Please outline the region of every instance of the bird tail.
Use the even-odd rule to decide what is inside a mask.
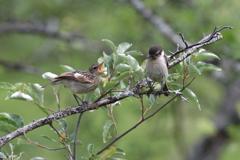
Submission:
[[[42,88],[44,88],[48,86],[58,84],[57,82],[60,80],[55,80],[41,87]]]
[[[165,82],[164,84],[163,89],[163,91],[169,91],[167,86]],[[165,96],[169,96],[169,93],[164,93]]]

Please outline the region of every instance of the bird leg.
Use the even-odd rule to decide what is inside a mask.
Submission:
[[[74,97],[78,104],[79,107],[80,105],[80,104],[78,100],[80,100],[83,106],[86,106],[88,103],[88,101],[84,101],[79,97],[75,94],[73,94]]]
[[[154,81],[151,85],[151,81],[148,80],[148,78],[146,78],[147,83],[149,87],[149,89],[148,94],[149,94],[153,92],[154,88],[153,85],[154,87]]]

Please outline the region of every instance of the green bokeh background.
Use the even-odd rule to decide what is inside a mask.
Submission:
[[[10,34],[0,32],[0,60],[31,65],[38,68],[41,72],[31,73],[15,70],[9,70],[0,65],[0,81],[14,84],[18,82],[46,84],[48,81],[42,78],[41,74],[48,71],[58,74],[64,72],[58,65],[68,65],[76,69],[87,70],[90,65],[97,62],[98,57],[104,52],[111,54],[110,48],[101,39],[110,39],[116,44],[128,42],[134,45],[130,48],[142,51],[145,56],[138,58],[140,65],[144,60],[150,45],[162,45],[166,50],[176,51],[176,46],[162,35],[154,26],[144,19],[128,4],[112,0],[67,0],[33,1],[23,0],[0,0],[0,24],[11,23],[46,23],[50,26],[58,28],[60,33],[79,33],[84,37],[83,41],[68,42],[38,34],[14,32]],[[197,77],[190,87],[198,96],[201,106],[201,112],[192,102],[184,103],[178,100],[169,105],[155,116],[141,125],[117,142],[114,146],[123,149],[126,153],[125,159],[180,160],[185,156],[188,150],[192,148],[199,138],[208,135],[214,134],[215,130],[212,122],[212,118],[220,105],[225,94],[225,88],[223,84],[214,78],[209,73],[205,73]],[[239,60],[239,14],[240,6],[238,0],[203,0],[199,1],[189,0],[144,0],[143,2],[156,14],[163,19],[177,32],[181,32],[189,42],[194,43],[200,40],[204,36],[212,32],[215,26],[224,26],[229,25],[235,28],[234,30],[226,30],[222,32],[224,38],[220,41],[210,45],[205,48],[223,58]],[[78,156],[88,156],[86,146],[90,143],[95,144],[94,152],[98,151],[106,145],[102,141],[103,126],[109,118],[102,108],[97,110],[84,114],[80,128],[79,140],[83,141],[84,147],[78,147]],[[46,116],[38,108],[31,103],[17,100],[5,100],[6,92],[0,90],[0,112],[15,113],[23,117],[25,124]],[[120,134],[124,132],[138,121],[141,115],[140,108],[140,102],[134,97],[121,101],[121,106],[115,107],[114,113]],[[65,159],[63,155],[68,151],[49,151],[33,145],[16,145],[15,154],[24,153],[21,159],[30,159],[37,156],[49,159]],[[219,156],[220,160],[235,159],[240,156],[239,149],[239,131],[237,127],[231,135],[233,139],[224,148]],[[48,126],[44,126],[26,134],[30,139],[50,148],[57,148],[57,145],[41,137],[42,134],[57,139],[57,135]],[[60,97],[62,108],[76,105],[71,93],[66,89],[62,89]],[[57,105],[51,88],[45,88],[45,106],[50,108],[57,109]],[[77,119],[77,115],[66,118],[70,132],[74,132]],[[169,99],[162,96],[158,104],[162,104]],[[5,144],[4,149],[9,152],[9,147]],[[240,75],[233,74],[233,79]],[[0,133],[1,138],[6,133]],[[16,143],[17,139],[10,142]]]

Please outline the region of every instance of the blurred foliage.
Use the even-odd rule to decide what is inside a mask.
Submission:
[[[139,50],[144,56],[135,57],[139,62],[143,62],[150,46],[155,45],[162,45],[168,55],[167,50],[175,51],[177,46],[168,40],[126,3],[122,3],[118,1],[84,0],[72,0],[68,1],[58,0],[44,1],[10,0],[1,0],[0,11],[0,23],[25,22],[38,24],[45,23],[53,29],[58,29],[60,33],[78,32],[86,39],[75,41],[70,43],[38,34],[29,34],[17,33],[7,34],[1,33],[0,40],[0,60],[28,64],[41,69],[40,73],[31,74],[16,70],[9,70],[4,67],[0,66],[0,81],[15,84],[19,82],[29,85],[26,89],[30,89],[34,83],[43,85],[47,82],[40,75],[48,71],[58,74],[62,72],[59,65],[71,66],[76,69],[87,70],[90,65],[97,62],[102,53],[107,57],[112,53],[110,47],[101,39],[110,39],[116,44],[127,42],[133,44],[132,50]],[[209,74],[204,73],[197,77],[190,88],[197,96],[202,108],[201,113],[192,102],[187,104],[177,101],[171,104],[152,119],[141,125],[117,143],[116,146],[123,149],[127,154],[122,158],[129,159],[180,159],[183,154],[180,149],[179,139],[183,139],[181,148],[190,149],[199,137],[211,134],[215,131],[211,122],[211,118],[221,103],[224,95],[223,91],[225,86],[210,77]],[[238,18],[239,5],[237,0],[224,1],[220,0],[204,0],[200,1],[182,0],[176,4],[174,0],[169,1],[163,0],[144,0],[143,2],[158,15],[162,18],[177,32],[181,32],[189,42],[194,43],[202,38],[202,32],[206,35],[212,32],[214,27],[228,25],[236,28],[240,26]],[[103,127],[108,118],[103,108],[90,113],[85,114],[80,129],[79,139],[84,146],[78,148],[81,154],[88,156],[87,147],[89,143],[95,144],[94,151],[97,151],[103,147],[102,137]],[[25,125],[46,115],[34,107],[33,103],[38,106],[40,102],[29,103],[15,100],[5,102],[6,92],[0,91],[1,102],[0,113],[10,113],[6,116],[10,119],[17,118],[13,115],[20,115],[23,119]],[[221,59],[228,58],[239,60],[239,28],[232,31],[222,31],[224,39],[204,48],[218,55]],[[137,99],[127,99],[121,102],[121,106],[114,109],[115,120],[118,124],[118,131],[122,133],[138,121],[140,113],[139,109],[141,105]],[[28,159],[39,156],[49,159],[62,159],[64,154],[68,155],[67,151],[58,150],[54,153],[32,145],[18,145],[14,147],[8,145],[3,148],[10,154],[13,148],[15,157],[22,155],[20,159]],[[31,139],[52,148],[58,147],[57,143],[49,142],[49,138],[58,139],[57,135],[46,126],[26,134]],[[227,146],[220,158],[221,160],[234,159],[239,156],[239,147],[236,143],[240,138],[237,134],[239,129],[233,127],[230,134],[235,138]],[[60,97],[61,107],[74,106],[75,102],[71,94],[63,88]],[[55,98],[50,89],[45,89],[44,104],[52,109],[57,110]],[[74,133],[77,116],[67,117],[69,133]],[[162,104],[169,99],[162,96],[158,103]],[[13,129],[23,124],[21,123],[12,124]],[[228,73],[232,78],[239,76],[239,73],[234,74]],[[200,73],[196,68],[192,67],[190,71]],[[11,143],[16,145],[18,140],[14,139]],[[127,69],[127,64],[120,69]],[[172,68],[169,72],[176,72]],[[6,134],[1,132],[0,137]],[[134,103],[138,108],[132,107]],[[64,130],[63,126],[57,128]],[[23,150],[28,152],[22,154]],[[40,135],[47,135],[48,138]],[[153,108],[159,106],[155,104]]]

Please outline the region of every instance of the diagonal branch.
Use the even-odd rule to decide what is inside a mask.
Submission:
[[[180,44],[178,45],[182,48],[186,47],[182,40],[179,36],[179,35],[175,33],[169,24],[168,24],[162,19],[157,15],[152,12],[149,8],[147,8],[143,2],[139,0],[119,0],[120,2],[124,2],[130,4],[141,16],[147,20],[152,24],[166,37],[171,41],[176,44]]]
[[[183,49],[178,51],[171,55],[170,59],[172,59],[172,58],[180,53],[184,53],[183,55],[179,57],[175,60],[169,64],[168,68],[170,68],[181,62],[189,56],[194,52],[200,48],[206,45],[208,45],[217,41],[218,41],[223,38],[223,37],[220,32],[221,30],[226,29],[233,29],[233,28],[229,26],[225,26],[216,31],[216,27],[214,31],[214,32],[209,35],[204,37],[203,39],[196,43],[189,46],[187,46]]]
[[[0,139],[0,147],[4,146],[5,144],[13,139],[30,131],[39,127],[49,124],[58,119],[61,119],[68,116],[79,113],[82,113],[86,111],[98,109],[100,107],[104,106],[108,104],[111,104],[131,96],[134,96],[139,95],[139,90],[143,87],[148,85],[148,83],[149,79],[143,79],[143,80],[139,82],[129,90],[124,91],[118,95],[112,96],[111,96],[88,105],[87,107],[81,106],[83,105],[72,107],[70,107],[54,113],[44,118],[35,121],[23,127],[18,129],[7,135],[1,138]],[[214,32],[215,34],[204,37],[203,40],[199,41],[199,44],[195,45],[187,46],[189,47],[182,50],[185,54],[177,59],[171,63],[169,68],[170,68],[179,63],[183,60],[188,56],[194,51],[199,48],[203,46],[217,41],[221,39],[222,37],[220,33],[216,30]],[[221,31],[221,29],[225,29],[227,27],[223,27],[218,31]],[[141,93],[144,94],[150,94],[148,93]]]
[[[25,64],[20,63],[10,62],[0,59],[0,65],[10,70],[18,70],[33,74],[39,74],[41,73],[40,69],[37,68],[33,66]]]
[[[176,95],[169,100],[163,105],[161,106],[154,112],[145,118],[144,117],[137,123],[132,127],[125,132],[119,136],[117,137],[111,142],[97,153],[96,155],[98,155],[103,152],[103,151],[109,147],[121,138],[134,129],[142,123],[148,119],[152,117],[157,113],[171,102],[180,95]],[[195,76],[187,85],[183,87],[184,88],[180,90],[182,91],[186,88],[192,83],[195,78]]]
[[[27,33],[43,35],[58,39],[60,39],[65,41],[70,42],[76,39],[82,40],[86,40],[85,39],[82,35],[75,33],[64,34],[59,32],[58,29],[59,28],[55,26],[57,25],[50,24],[50,23],[46,25],[37,23],[26,23],[16,22],[14,23],[0,23],[0,34],[4,34],[16,32],[21,33]]]

